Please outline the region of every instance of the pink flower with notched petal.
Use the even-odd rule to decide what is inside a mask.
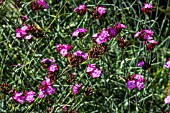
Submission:
[[[73,52],[73,56],[74,55],[77,57],[82,57],[84,59],[82,60],[87,60],[88,58],[88,54],[83,52],[84,51],[78,50],[75,52]]]
[[[49,95],[54,94],[55,90],[55,89],[52,85],[51,80],[47,77],[44,78],[47,79],[42,82],[40,87],[39,88],[39,96],[37,97],[42,98],[47,94]]]
[[[49,72],[53,72],[58,71],[58,68],[56,64],[54,64],[50,66],[49,65],[48,70]]]
[[[43,89],[39,89],[39,93],[38,97],[41,98],[42,98],[46,95],[46,91]]]
[[[137,66],[140,67],[142,67],[144,64],[144,60],[143,60],[139,62],[138,62]]]
[[[137,86],[138,90],[140,90],[144,88],[144,83],[139,81],[136,82],[136,88]]]
[[[169,57],[164,65],[165,68],[170,68],[170,59]]]
[[[86,5],[82,4],[80,5],[76,8],[74,9],[74,13],[75,12],[79,15],[84,15],[86,12]]]
[[[72,90],[73,94],[78,94],[79,89],[80,91],[81,85],[82,84],[76,84],[72,86]]]
[[[26,32],[18,28],[16,28],[16,36],[17,38],[21,38],[27,34]]]
[[[25,93],[26,97],[25,99],[28,103],[32,103],[30,102],[34,101],[34,97],[36,93],[32,91],[28,91]]]
[[[13,98],[13,99],[21,104],[25,101],[25,95],[24,97],[23,93],[15,92]]]
[[[42,6],[46,9],[50,8],[49,7],[44,0],[36,0],[37,4],[40,6]]]
[[[78,28],[77,30],[73,31],[72,36],[81,37],[82,37],[83,34],[87,32],[88,31],[84,28]]]
[[[96,34],[92,36],[95,37],[95,41],[97,44],[101,44],[106,42],[110,35],[109,34],[108,30],[106,29],[102,30],[99,34],[96,35]]]
[[[97,68],[93,70],[90,75],[91,75],[92,78],[98,78],[100,76],[101,72],[102,71]]]
[[[86,70],[86,72],[91,72],[96,68],[96,64],[88,64],[88,66]]]
[[[128,89],[132,90],[132,89],[136,88],[135,80],[128,80],[127,84],[126,84],[128,88]]]
[[[104,7],[100,6],[98,6],[97,9],[97,13],[101,15],[102,16],[105,12],[106,14],[106,9]]]
[[[57,50],[62,56],[66,57],[68,54],[68,50],[69,52],[72,47],[70,44],[70,46],[67,44],[56,44],[56,48]]]
[[[145,12],[147,14],[151,12],[152,10],[152,5],[150,4],[146,4],[146,2],[142,8],[141,7],[142,12]]]
[[[32,39],[32,35],[30,34],[28,35],[27,35],[23,38],[28,40]]]
[[[26,26],[22,26],[21,29],[22,31],[26,31],[30,30],[30,26],[24,25]]]
[[[88,67],[86,69],[86,73],[90,75],[92,78],[96,78],[100,76],[101,74],[101,70],[96,67],[96,64],[88,64]]]
[[[167,96],[164,100],[165,105],[166,104],[170,104],[170,96]]]

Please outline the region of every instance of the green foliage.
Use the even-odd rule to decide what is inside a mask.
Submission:
[[[168,95],[170,95],[169,76],[169,70],[164,68],[163,66],[168,56],[170,57],[170,41],[169,10],[170,6],[162,7],[159,4],[160,0],[152,1],[154,9],[151,15],[147,15],[141,12],[140,8],[143,6],[143,2],[139,0],[103,0],[99,1],[95,0],[50,0],[46,1],[49,7],[49,10],[44,9],[33,12],[30,7],[30,0],[6,0],[0,7],[0,73],[0,84],[6,83],[9,84],[5,88],[1,86],[0,91],[0,112],[3,113],[9,112],[20,113],[30,113],[34,112],[41,113],[45,112],[58,113],[62,112],[62,107],[65,106],[69,109],[75,110],[79,113],[135,113],[151,113],[170,112],[170,106],[165,104],[163,100]],[[125,37],[131,44],[128,48],[122,49],[118,46],[116,38],[111,39],[107,44],[107,52],[97,59],[91,59],[91,58],[75,67],[70,67],[66,58],[61,56],[56,50],[56,44],[68,44],[73,46],[72,53],[78,49],[88,53],[93,46],[92,35],[107,27],[115,24],[116,23],[123,23],[127,28],[120,33],[118,37]],[[38,99],[38,87],[47,75],[47,70],[43,69],[40,63],[43,58],[54,59],[59,68],[59,74],[57,80],[53,83],[56,90],[54,95],[48,95],[42,99]],[[154,31],[154,39],[158,41],[159,45],[151,52],[146,50],[143,43],[134,38],[134,34],[141,29],[150,29]],[[15,30],[25,24],[31,25],[33,23],[42,32],[42,36],[35,38],[30,42],[27,40],[18,40],[15,35]],[[93,6],[98,5],[104,6],[107,10],[107,14],[96,20],[88,13],[82,16],[77,15],[73,10],[80,4],[86,4],[88,9],[92,9]],[[8,93],[12,89],[19,92],[31,90],[37,92],[36,98],[33,103],[29,104],[25,103],[19,104],[12,99],[13,93]],[[142,74],[146,78],[145,88],[139,91],[137,90],[129,90],[126,85],[126,81],[129,75],[137,73]],[[85,70],[88,64],[96,63],[102,71],[101,77],[94,79],[86,74]],[[86,35],[81,39],[72,37],[72,32],[79,27],[83,27],[87,29]],[[143,58],[144,58],[152,62],[151,68],[147,70],[137,67],[137,63]],[[71,88],[74,83],[81,83],[82,87],[78,95],[72,95]],[[75,75],[75,80],[70,84],[72,85],[66,83],[67,76],[70,76],[73,72]],[[87,87],[91,87],[92,91],[92,95],[86,96],[84,93]],[[29,19],[25,22],[21,22],[20,15],[27,15]]]

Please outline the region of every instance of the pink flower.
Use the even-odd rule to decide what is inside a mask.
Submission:
[[[16,28],[16,36],[17,38],[21,38],[27,34],[26,32],[18,28]]]
[[[107,39],[109,40],[117,35],[116,28],[112,26],[108,28],[109,37]]]
[[[90,75],[92,78],[96,78],[100,77],[100,76],[102,72],[101,70],[96,67],[96,64],[88,64],[88,66],[86,70],[86,73]]]
[[[96,64],[88,64],[88,66],[86,70],[87,74],[89,72],[91,72],[96,68]]]
[[[93,37],[95,38],[95,42],[98,44],[100,44],[105,43],[110,35],[109,34],[108,30],[106,29],[102,30],[99,34],[94,34]]]
[[[166,63],[164,65],[165,68],[170,68],[170,59],[169,57],[166,61]]]
[[[142,75],[138,74],[133,74],[135,75],[131,75],[128,80],[126,84],[128,88],[128,89],[133,90],[131,89],[138,88],[136,89],[140,90],[144,88],[144,79]]]
[[[154,32],[152,30],[144,29],[146,30],[141,30],[135,33],[134,37],[137,38],[138,38],[142,41],[151,40],[153,39],[152,36]]]
[[[84,28],[78,28],[77,30],[73,31],[72,36],[80,37],[80,39],[83,35],[83,34],[87,32],[88,31]]]
[[[140,67],[142,67],[144,64],[144,60],[143,60],[139,62],[138,62],[137,66]]]
[[[128,89],[132,90],[132,89],[136,88],[135,80],[128,80],[127,85]]]
[[[84,51],[78,50],[75,52],[73,52],[73,55],[77,56],[75,57],[80,57],[84,59],[82,60],[87,60],[88,58],[88,54],[83,52]]]
[[[139,91],[140,90],[144,88],[144,83],[139,81],[138,82],[137,80],[136,85]]]
[[[54,94],[55,90],[55,89],[52,85],[51,80],[47,77],[44,78],[47,79],[42,82],[41,83],[40,87],[39,88],[39,96],[37,97],[42,98],[47,94],[49,95]]]
[[[28,91],[24,94],[26,94],[26,98],[25,98],[28,103],[32,103],[30,102],[34,101],[34,97],[36,93],[32,91]]]
[[[106,14],[106,9],[103,7],[102,6],[98,6],[97,8],[97,12],[101,17],[105,12]]]
[[[69,52],[72,47],[70,44],[70,46],[67,44],[56,44],[56,48],[57,50],[62,56],[66,57],[68,54],[68,50]]]
[[[40,8],[41,6],[44,7],[46,9],[48,9],[49,8],[45,1],[43,0],[36,0],[36,1]]]
[[[165,104],[170,104],[170,96],[167,96],[164,100]]]
[[[58,68],[56,64],[52,64],[52,65],[48,67],[48,71],[51,72],[59,71],[58,70]]]
[[[76,84],[72,86],[72,90],[73,94],[78,94],[79,89],[80,91],[81,85],[82,84]]]
[[[100,71],[97,67],[96,70],[95,68],[91,74],[90,74],[92,78],[98,78],[100,76],[101,72],[101,69]]]
[[[142,12],[145,12],[147,14],[151,12],[152,10],[152,5],[150,4],[146,4],[146,2],[142,8],[141,7]]]
[[[15,92],[13,98],[13,99],[21,104],[25,101],[25,95],[24,97],[23,93]]]
[[[16,38],[21,38],[28,39],[28,40],[32,39],[32,35],[31,34],[27,34],[29,33],[27,32],[31,30],[30,26],[25,25],[23,26],[19,29],[20,28],[16,28]]]
[[[82,4],[83,5],[79,5],[78,7],[74,9],[74,13],[75,12],[79,15],[84,15],[86,12],[86,5]]]

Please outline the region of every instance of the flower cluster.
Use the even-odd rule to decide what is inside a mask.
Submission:
[[[76,8],[74,9],[74,13],[75,12],[79,15],[84,15],[86,12],[86,5],[82,4],[80,5]]]
[[[52,80],[50,81],[55,81],[56,79],[56,77],[59,71],[57,64],[55,64],[55,61],[47,58],[46,58],[42,60],[41,63],[41,64],[43,67],[48,69],[48,77]]]
[[[118,46],[121,48],[125,48],[130,45],[128,41],[123,39],[124,38],[118,38],[118,42],[117,40],[118,44]]]
[[[143,7],[142,6],[141,11],[146,13],[147,14],[151,12],[152,10],[152,5],[151,4],[147,4],[145,3]]]
[[[21,39],[23,38],[28,40],[31,41],[33,37],[42,37],[43,35],[40,29],[36,28],[33,23],[31,26],[27,25],[25,25],[20,28],[16,28],[16,38]]]
[[[100,32],[93,35],[92,37],[96,39],[94,39],[97,44],[101,44],[107,42],[105,41],[109,40],[114,37],[119,33],[121,32],[121,30],[126,28],[126,26],[120,23],[118,24],[117,24],[113,26],[110,26],[107,30],[106,28],[101,31]]]
[[[102,15],[106,13],[106,9],[102,6],[95,6],[97,7],[93,7],[92,10],[88,10],[89,13],[96,19],[102,18],[101,17]],[[80,5],[74,9],[74,13],[75,12],[79,15],[84,15],[86,12],[86,5],[82,4]]]
[[[96,6],[98,7],[93,7],[91,11],[87,11],[93,16],[93,18],[97,19],[101,18],[102,15],[106,13],[106,9],[102,6]]]
[[[136,33],[135,33],[134,37],[137,38],[138,38],[142,41],[144,41],[144,43],[146,46],[147,50],[153,50],[154,49],[157,44],[158,46],[158,42],[157,42],[152,38],[154,37],[152,37],[154,32],[152,30],[144,29],[146,30],[141,30]]]
[[[143,79],[142,75],[138,74],[133,74],[135,75],[130,76],[128,80],[126,86],[127,84],[128,89],[133,90],[131,89],[138,88],[138,90],[142,90],[140,89],[144,88],[144,77]]]
[[[56,48],[59,53],[64,57],[66,57],[68,54],[68,50],[69,52],[72,47],[71,45],[65,44],[56,44]]]
[[[32,35],[27,33],[31,30],[30,26],[25,25],[20,28],[16,28],[16,37],[20,39],[22,38],[27,39],[28,39],[28,40],[32,38]]]
[[[31,8],[34,12],[35,11],[39,9],[44,9],[44,8],[48,10],[49,7],[48,6],[44,0],[35,0],[37,1],[32,1],[31,4]]]
[[[170,58],[167,58],[166,63],[164,65],[165,68],[170,68]]]
[[[81,85],[82,84],[76,84],[72,86],[72,90],[73,94],[78,94],[79,89],[80,91]]]
[[[75,52],[74,52],[71,54],[70,55],[68,58],[68,60],[72,66],[74,66],[78,64],[83,62],[88,59],[88,54],[83,52],[84,51],[78,50]]]
[[[170,96],[167,96],[164,100],[165,104],[170,104]]]
[[[23,15],[20,17],[23,22],[24,22],[29,19],[28,18],[26,15],[25,15]]]
[[[3,4],[4,0],[0,0],[0,5]]]
[[[76,29],[76,30],[72,32],[72,36],[78,37],[82,38],[80,37],[84,36],[82,35],[88,31],[84,28],[80,28]]]
[[[46,77],[45,76],[45,80],[43,82],[42,81],[40,86],[39,89],[39,96],[37,97],[41,98],[45,97],[44,96],[48,94],[49,95],[54,94],[55,90],[55,89],[52,84],[50,78]]]
[[[26,94],[24,95],[23,93],[15,92],[13,98],[13,99],[21,104],[26,100],[29,104],[30,103],[34,101],[34,97],[36,93],[32,91],[28,91],[24,93]]]
[[[95,66],[97,65],[95,64],[88,64],[88,66],[86,70],[86,73],[89,75],[93,78],[98,78],[100,76],[101,72],[101,70]]]

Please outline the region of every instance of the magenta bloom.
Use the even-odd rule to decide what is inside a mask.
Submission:
[[[70,46],[67,44],[56,44],[56,48],[57,50],[62,56],[66,57],[68,54],[68,50],[69,52],[72,47],[70,44]]]
[[[115,36],[117,35],[116,28],[112,26],[108,28],[109,37],[107,39],[109,40],[114,37],[117,37]]]
[[[170,104],[170,96],[167,96],[164,100],[165,104]]]
[[[36,93],[32,91],[28,91],[25,93],[26,97],[27,98],[25,98],[28,103],[30,103],[34,101],[34,97]]]
[[[100,77],[101,73],[102,73],[101,70],[96,67],[96,64],[88,64],[88,66],[86,70],[86,73],[90,75],[92,78],[96,78]]]
[[[58,68],[56,64],[52,64],[52,65],[48,67],[48,71],[51,72],[59,71],[58,70]]]
[[[40,8],[41,7],[45,7],[43,8],[48,9],[49,8],[45,1],[43,0],[36,0],[36,1]]]
[[[15,92],[13,98],[13,99],[21,104],[25,101],[25,95],[24,97],[23,93]]]
[[[154,32],[151,30],[150,30],[144,29],[146,30],[141,30],[136,33],[135,33],[134,37],[137,38],[138,38],[142,41],[151,40],[153,39],[152,36]]]
[[[169,57],[164,65],[165,68],[170,68],[170,59]]]
[[[22,26],[19,30],[19,28],[16,28],[16,38],[20,38],[18,39],[22,38],[27,39],[29,40],[32,39],[32,35],[27,33],[31,30],[30,26],[24,25],[26,26]]]
[[[152,10],[152,5],[150,4],[143,4],[145,5],[141,8],[142,12],[145,12],[147,14],[151,12]]]
[[[73,55],[77,56],[75,57],[80,57],[84,59],[82,60],[87,60],[88,58],[88,54],[83,52],[84,51],[78,50],[75,52],[73,52]]]
[[[106,29],[103,30],[99,33],[98,34],[94,34],[93,37],[95,38],[95,42],[98,44],[101,44],[106,42],[110,35],[109,34],[108,30]]]
[[[46,81],[45,79],[41,84],[39,88],[39,96],[37,97],[42,98],[47,94],[49,95],[54,94],[55,90],[55,88],[53,87],[51,82],[49,78],[47,77],[45,77]]]
[[[98,6],[97,8],[97,12],[101,17],[105,12],[106,14],[106,9],[103,7],[102,6]]]
[[[135,80],[128,80],[127,85],[128,89],[132,90],[132,89],[136,88]]]
[[[84,15],[86,12],[86,5],[82,4],[83,5],[79,5],[78,7],[74,9],[74,13],[75,12],[79,15]]]
[[[130,79],[129,78],[126,84],[128,88],[128,89],[133,90],[131,89],[138,88],[136,89],[140,90],[144,88],[144,79],[142,75],[138,74],[135,74],[129,77]]]
[[[82,84],[76,84],[72,86],[72,90],[73,94],[78,94],[79,89],[80,91],[81,85]]]
[[[80,39],[83,35],[83,34],[87,32],[88,31],[84,28],[78,28],[77,30],[73,31],[72,36],[80,37]]]
[[[143,60],[139,62],[138,62],[137,66],[140,67],[142,67],[144,64],[144,60]]]

